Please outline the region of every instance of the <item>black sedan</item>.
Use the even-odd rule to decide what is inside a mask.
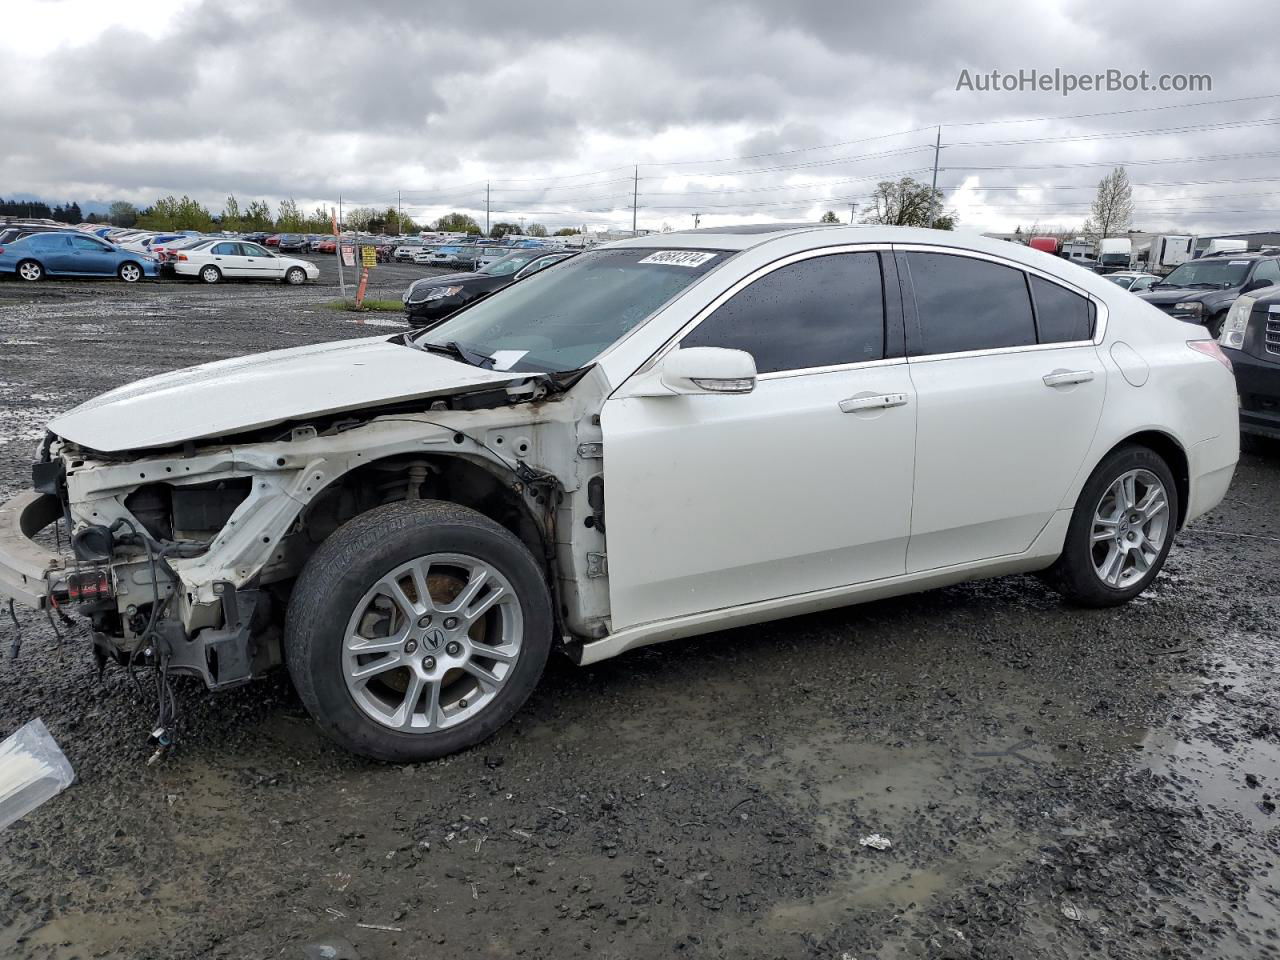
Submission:
[[[413,326],[433,325],[474,301],[548,266],[572,256],[571,252],[531,248],[516,250],[476,272],[465,272],[422,278],[412,283],[403,296],[405,314]]]

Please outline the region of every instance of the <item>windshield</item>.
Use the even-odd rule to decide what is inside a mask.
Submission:
[[[1111,275],[1104,278],[1127,289],[1133,281],[1133,277],[1115,275]]]
[[[1238,285],[1244,280],[1249,268],[1249,260],[1237,260],[1216,259],[1187,262],[1181,265],[1171,272],[1160,284],[1166,286],[1202,286],[1226,288]]]
[[[533,250],[526,253],[511,254],[484,267],[478,272],[490,276],[503,276],[513,274],[534,259],[536,255]]]
[[[588,251],[513,284],[467,308],[416,338],[416,344],[443,347],[452,342],[494,359],[494,368],[545,372],[573,370],[586,365],[686,287],[728,258],[723,251],[659,251],[652,249],[623,248]]]

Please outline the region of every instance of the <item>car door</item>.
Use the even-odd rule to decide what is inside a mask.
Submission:
[[[628,394],[651,364],[643,368],[604,403],[602,417],[611,622],[614,629],[903,574],[909,534],[915,437],[913,389],[902,351],[901,314],[893,261],[887,251],[866,250],[799,254],[760,269],[711,303],[678,339],[679,347],[710,346],[747,350],[754,356],[759,375],[752,393],[652,397]]]
[[[1085,294],[1054,277],[988,256],[945,249],[900,247],[897,259],[903,283],[910,375],[917,398],[917,449],[908,573],[1025,552],[1054,514],[1082,466],[1101,415],[1106,383],[1093,339],[1097,307]]]
[[[209,250],[208,255],[211,262],[218,267],[225,278],[245,278],[250,276],[246,262],[247,258],[241,254],[240,244],[232,241],[222,241],[212,245]]]
[[[116,270],[118,257],[112,248],[98,240],[85,236],[69,236],[71,265],[67,268],[69,272],[88,275],[113,275]]]
[[[237,245],[243,258],[244,276],[255,279],[277,279],[284,275],[280,259],[271,255],[263,248],[255,244],[247,242],[242,242]]]

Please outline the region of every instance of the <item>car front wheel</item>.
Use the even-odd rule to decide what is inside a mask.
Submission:
[[[121,265],[118,271],[118,275],[121,280],[128,283],[134,283],[139,281],[143,275],[141,267],[134,263],[126,263]]]
[[[291,285],[302,285],[306,280],[306,274],[303,268],[299,267],[292,267],[285,273],[285,281]]]
[[[1106,457],[1085,484],[1070,521],[1062,555],[1046,575],[1049,582],[1071,601],[1090,607],[1107,607],[1127,602],[1147,588],[1161,570],[1173,542],[1179,511],[1178,493],[1171,471],[1163,458],[1148,448],[1135,445],[1122,447]]]
[[[376,759],[400,763],[433,759],[478,744],[504,725],[526,701],[542,674],[551,645],[553,624],[550,598],[543,573],[530,551],[512,533],[473,510],[440,501],[408,501],[386,505],[356,517],[329,537],[307,563],[292,595],[286,619],[284,658],[305,707],[326,734],[351,751]]]

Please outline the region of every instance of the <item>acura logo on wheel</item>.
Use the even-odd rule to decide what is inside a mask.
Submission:
[[[437,628],[429,631],[423,636],[423,642],[433,651],[438,649],[444,641],[444,633],[441,629]]]

